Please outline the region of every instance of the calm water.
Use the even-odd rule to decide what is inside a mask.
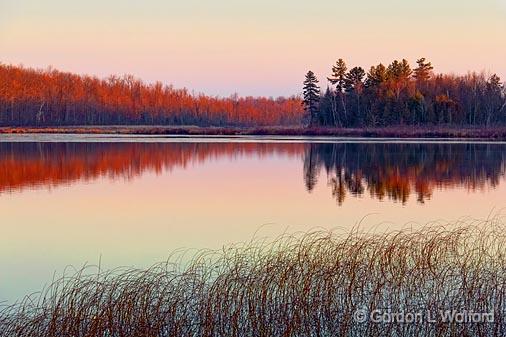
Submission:
[[[20,135],[0,137],[0,301],[14,301],[29,293],[40,289],[52,279],[54,273],[61,275],[67,265],[97,264],[100,259],[104,268],[123,266],[145,267],[165,259],[176,248],[218,248],[224,245],[249,240],[253,235],[271,237],[286,231],[308,230],[318,226],[325,228],[350,228],[359,222],[366,230],[381,230],[420,225],[433,220],[454,220],[465,216],[484,218],[506,206],[506,144],[449,142],[332,140],[323,138],[311,143],[304,139],[232,138],[177,138]]]

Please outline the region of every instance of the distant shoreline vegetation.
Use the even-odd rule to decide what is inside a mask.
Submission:
[[[463,127],[447,126],[422,126],[418,127],[412,126],[396,126],[371,128],[367,127],[355,128],[289,126],[263,127],[210,127],[188,126],[144,125],[83,125],[77,126],[0,127],[0,134],[95,134],[142,135],[205,136],[274,136],[343,137],[384,138],[402,138],[457,139],[506,141],[506,126],[490,126],[486,127],[472,126]]]
[[[308,71],[305,78],[303,90],[303,101],[309,126],[354,127],[378,127],[406,125],[431,127],[442,125],[458,127],[467,126],[479,126],[504,125],[506,121],[506,93],[504,85],[496,74],[488,76],[484,73],[469,73],[465,75],[435,74],[431,63],[423,57],[417,60],[417,67],[412,69],[408,61],[404,59],[400,61],[396,60],[387,66],[380,64],[371,67],[367,73],[360,65],[349,69],[343,59],[339,59],[332,68],[331,74],[327,79],[330,84],[323,94],[318,85],[318,80],[312,71]]]
[[[294,133],[311,135],[326,134],[341,135],[348,131],[324,131],[320,129],[370,129],[414,127],[456,129],[506,126],[506,97],[504,85],[496,74],[488,76],[483,73],[469,73],[463,76],[435,74],[431,63],[422,58],[417,61],[417,67],[413,69],[406,60],[394,61],[388,66],[381,65],[372,66],[367,73],[360,67],[354,67],[349,70],[343,60],[339,59],[331,70],[326,91],[322,92],[315,75],[310,70],[306,75],[302,96],[280,97],[241,97],[237,95],[222,97],[194,94],[185,89],[177,89],[159,82],[148,84],[130,75],[111,76],[106,79],[57,71],[51,68],[40,70],[10,65],[0,64],[0,127],[39,127],[136,125],[186,128],[190,125],[200,127],[201,134],[213,134],[207,128],[257,128],[256,133]],[[148,129],[148,133],[157,133],[153,129]],[[22,132],[23,128],[9,131]],[[244,132],[228,129],[233,133]]]

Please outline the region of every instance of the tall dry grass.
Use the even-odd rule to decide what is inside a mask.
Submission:
[[[431,225],[421,229],[381,233],[366,233],[356,230],[343,234],[333,232],[317,231],[296,235],[286,235],[270,242],[259,240],[217,251],[200,252],[185,268],[179,262],[159,264],[147,270],[124,269],[91,274],[85,270],[56,282],[42,293],[0,311],[0,336],[273,336],[506,336],[506,242],[505,225],[495,220],[485,223],[464,223],[442,226]],[[440,310],[453,309],[459,311],[494,312],[494,323],[433,323],[425,321],[414,324],[358,322],[352,316],[357,309],[373,310],[377,309],[408,312],[429,311],[435,314]]]

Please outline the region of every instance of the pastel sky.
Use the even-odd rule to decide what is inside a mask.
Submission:
[[[305,71],[312,68],[321,78],[322,86],[326,85],[325,77],[337,58],[342,57],[351,65],[360,65],[366,68],[379,62],[388,63],[395,58],[407,58],[412,64],[421,55],[431,60],[439,72],[465,73],[469,70],[496,72],[506,80],[506,0],[362,0],[348,1],[326,0],[277,0],[216,0],[212,1],[132,0],[0,0],[0,62],[45,68],[49,65],[62,70],[101,76],[129,73],[150,82],[158,80],[168,84],[214,95],[227,96],[231,94],[276,96],[298,94]]]

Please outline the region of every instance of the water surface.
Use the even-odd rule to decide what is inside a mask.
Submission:
[[[0,230],[0,300],[14,301],[48,283],[55,273],[60,275],[67,265],[80,266],[87,262],[95,265],[100,260],[104,268],[123,266],[146,267],[165,258],[176,248],[219,248],[224,245],[249,240],[254,235],[272,237],[287,230],[291,232],[315,228],[349,228],[359,223],[365,230],[380,230],[416,226],[435,220],[454,220],[465,216],[484,218],[506,206],[506,187],[505,180],[506,144],[452,141],[388,140],[368,140],[319,138],[313,141],[303,138],[236,137],[232,138],[146,137],[79,135],[16,135],[0,137]]]

